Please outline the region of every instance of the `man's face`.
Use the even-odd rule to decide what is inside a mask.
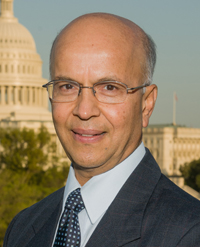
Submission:
[[[56,131],[67,155],[73,162],[77,178],[79,177],[81,171],[87,179],[93,176],[104,172],[112,168],[123,160],[134,151],[141,142],[142,124],[142,111],[143,99],[142,90],[139,90],[132,94],[128,94],[124,103],[114,104],[101,103],[95,97],[91,89],[83,89],[78,98],[74,102],[62,103],[52,103],[52,109],[53,119]],[[82,85],[91,87],[95,83],[104,80],[111,80],[123,82],[129,87],[135,87],[141,85],[141,79],[142,75],[141,66],[141,59],[142,55],[139,49],[134,51],[132,46],[122,39],[114,37],[114,39],[111,34],[106,36],[101,33],[94,34],[95,31],[86,31],[81,34],[82,27],[68,34],[62,34],[56,45],[53,57],[53,64],[52,79],[69,79],[77,82]]]

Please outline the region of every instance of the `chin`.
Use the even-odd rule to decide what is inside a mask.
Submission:
[[[96,163],[90,162],[82,162],[76,161],[78,162],[72,161],[73,167],[76,169],[81,170],[85,170],[94,169],[100,167],[102,166],[97,164]]]
[[[95,171],[100,170],[104,167],[105,161],[101,161],[95,156],[95,157],[91,158],[93,157],[87,158],[86,156],[85,158],[80,160],[81,159],[72,159],[72,163],[74,168],[78,170],[94,170],[92,171],[97,170]]]

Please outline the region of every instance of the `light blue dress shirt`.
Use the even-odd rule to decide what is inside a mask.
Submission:
[[[129,156],[123,161],[112,169],[102,174],[93,177],[85,184],[81,187],[77,180],[75,176],[74,170],[71,165],[69,173],[65,188],[63,202],[63,211],[65,206],[65,202],[69,194],[74,190],[78,188],[81,188],[81,194],[85,205],[85,209],[78,214],[81,234],[81,247],[85,246],[96,227],[108,208],[128,178],[140,162],[144,156],[146,151],[143,143],[141,143],[137,149]]]

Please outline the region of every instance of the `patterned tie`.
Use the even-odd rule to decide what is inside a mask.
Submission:
[[[79,223],[78,218],[78,213],[85,208],[81,195],[80,191],[80,187],[72,192],[70,194],[67,199],[62,217],[61,217],[55,240],[53,247],[58,247],[62,246],[71,247],[79,247],[80,245],[81,240]]]

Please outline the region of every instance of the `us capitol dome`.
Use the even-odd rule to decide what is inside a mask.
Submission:
[[[36,50],[36,46],[33,38],[31,34],[24,26],[19,23],[17,18],[14,17],[13,10],[13,0],[0,0],[1,7],[0,18],[0,127],[23,127],[38,128],[43,122],[52,133],[53,131],[53,127],[51,114],[48,108],[47,91],[41,87],[43,84],[48,83],[46,79],[42,78],[42,61]]]

